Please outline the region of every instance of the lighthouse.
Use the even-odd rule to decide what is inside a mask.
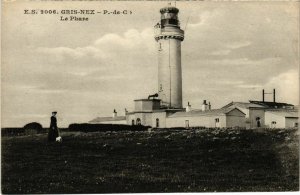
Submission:
[[[172,6],[168,6],[161,9],[160,8],[161,20],[155,27],[155,39],[157,43],[158,57],[158,91],[159,99],[161,99],[161,103],[162,107],[171,108],[182,108],[182,80],[181,57],[181,43],[184,39],[184,31],[180,28],[178,16],[179,9]]]

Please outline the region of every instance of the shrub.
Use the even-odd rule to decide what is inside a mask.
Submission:
[[[26,134],[30,134],[41,133],[43,129],[43,128],[41,124],[36,122],[31,122],[33,123],[29,123],[27,124],[23,127]]]
[[[11,127],[13,128],[1,128],[1,135],[4,136],[16,136],[23,135],[24,133],[24,128],[17,128]]]
[[[73,131],[90,132],[96,132],[113,131],[144,131],[148,130],[149,126],[136,125],[132,126],[133,125],[117,124],[93,124],[84,123],[80,124],[70,124],[69,127],[69,131]]]

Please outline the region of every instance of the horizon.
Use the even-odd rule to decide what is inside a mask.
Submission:
[[[67,127],[69,124],[87,122],[97,117],[111,116],[114,109],[123,116],[125,108],[132,112],[134,99],[145,98],[157,92],[157,53],[153,27],[160,19],[159,9],[166,6],[168,2],[130,2],[73,2],[71,8],[69,2],[19,2],[3,2],[2,35],[2,93],[1,128],[10,127],[22,127],[29,122],[39,122],[45,128],[49,126],[52,111],[57,110],[58,127]],[[247,102],[251,100],[262,101],[262,88],[268,93],[276,88],[276,101],[299,105],[299,23],[299,8],[297,2],[197,2],[177,1],[176,6],[179,10],[179,18],[182,28],[185,32],[185,39],[182,44],[183,109],[189,101],[193,108],[200,108],[204,99],[211,102],[212,108],[217,109],[231,102]],[[90,16],[89,21],[83,22],[68,22],[58,21],[57,16],[45,15],[41,16],[23,15],[24,8],[29,9],[80,9],[130,9],[134,14],[119,16],[113,15],[107,16],[101,15]],[[273,101],[273,95],[265,95],[265,101]]]

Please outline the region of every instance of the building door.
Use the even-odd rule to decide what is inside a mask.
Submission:
[[[156,126],[158,129],[159,125],[159,119],[157,117],[156,122]]]
[[[276,121],[272,121],[271,124],[271,128],[276,128]]]
[[[218,127],[216,128],[220,127],[220,125],[219,118],[215,118],[215,127]]]
[[[185,120],[185,127],[188,128],[189,128],[189,120]]]
[[[260,117],[256,117],[256,121],[257,127],[261,127],[261,124]]]

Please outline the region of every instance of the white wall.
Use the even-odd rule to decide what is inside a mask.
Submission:
[[[132,125],[132,120],[136,121],[135,122],[135,126],[137,124],[137,120],[139,117],[141,121],[141,125],[150,126],[152,126],[152,113],[135,113],[133,114],[127,114],[126,119],[128,125]]]
[[[182,117],[166,117],[166,112],[143,113],[139,113],[129,114],[126,116],[127,124],[131,125],[133,119],[136,125],[136,119],[139,118],[141,119],[141,125],[148,125],[156,128],[156,119],[159,118],[159,128],[180,127],[186,127],[186,121],[188,121],[190,127],[197,127],[201,126],[208,127],[234,127],[238,126],[241,127],[245,127],[245,117],[240,111],[236,110],[232,110],[231,112],[227,113],[227,115],[222,114],[213,116],[207,115],[192,116]],[[216,121],[217,117],[219,120],[218,124]]]
[[[226,127],[241,127],[245,128],[246,126],[245,120],[245,115],[240,111],[236,109],[235,109],[231,111],[226,114]]]
[[[166,118],[166,127],[185,127],[186,125],[186,120],[190,121],[189,122],[189,127],[205,126],[206,127],[216,127],[216,123],[214,119],[219,118],[219,127],[226,127],[226,119],[225,115],[221,115],[219,116],[200,116],[182,117],[174,117]]]
[[[166,126],[166,112],[159,112],[155,113],[152,113],[152,125],[151,125],[153,128],[156,127],[156,119],[159,119],[159,128],[165,128]]]
[[[285,127],[288,128],[294,128],[295,127],[295,123],[298,123],[299,126],[298,120],[299,119],[295,117],[291,118],[293,117],[288,117],[286,118],[285,119]]]
[[[245,123],[243,124],[239,121],[241,120],[233,119],[227,119],[230,121],[226,122],[228,123],[227,126],[228,128],[228,124],[230,126],[232,126],[232,122],[234,121],[231,122],[230,120],[235,120],[237,121],[237,126],[242,127],[249,129],[251,125],[250,126],[251,121],[250,123],[251,120],[249,116],[250,116],[249,112],[250,113],[249,109],[241,107],[235,105],[231,105],[233,106],[230,106],[230,108],[237,108],[242,111],[242,112],[247,115],[245,115],[245,119],[241,119],[245,122],[242,123]],[[245,121],[250,121],[248,122]]]
[[[239,127],[246,128],[245,117],[241,116],[227,116],[226,119],[226,127]]]
[[[132,120],[134,120],[134,124],[136,124],[135,118],[134,114],[127,114],[126,117],[126,121],[128,125],[132,125]]]
[[[260,117],[260,121],[261,127],[264,127],[265,121],[265,111],[261,109],[250,108],[249,111],[250,129],[251,128],[255,128],[257,127],[257,123],[256,118],[259,117]]]
[[[135,111],[152,111],[154,109],[158,109],[160,108],[160,104],[159,101],[151,100],[136,100],[135,103]]]
[[[181,41],[176,39],[170,38],[172,39],[160,39],[158,45],[160,45],[158,52],[158,90],[163,89],[159,93],[159,98],[164,102],[171,103],[171,107],[182,108],[182,86],[181,53]],[[170,89],[171,86],[171,91]]]
[[[127,124],[127,121],[125,120],[121,120],[119,121],[108,121],[100,122],[97,124]]]
[[[265,127],[270,128],[285,128],[285,117],[283,116],[276,115],[271,112],[265,112]],[[276,123],[277,124],[272,126],[272,121],[275,121]]]

